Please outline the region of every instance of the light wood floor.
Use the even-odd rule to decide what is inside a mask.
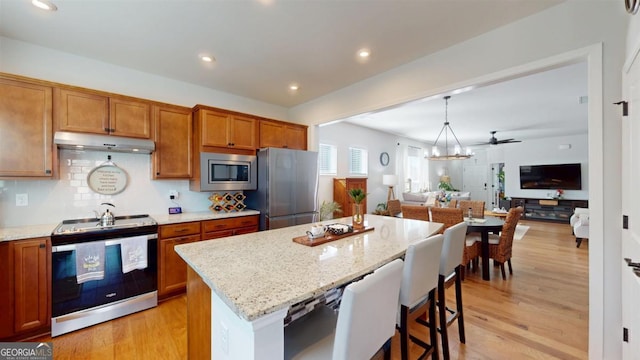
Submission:
[[[513,276],[507,275],[507,280],[502,280],[499,269],[491,266],[492,278],[489,282],[481,280],[479,273],[468,273],[463,286],[466,338],[466,344],[459,343],[457,327],[454,323],[449,329],[452,359],[588,359],[588,241],[583,242],[580,248],[576,248],[569,225],[540,222],[522,221],[530,228],[522,240],[514,241],[513,254]],[[51,339],[46,336],[32,341],[53,341],[55,359],[186,359],[186,296],[181,296],[161,303],[158,307]],[[392,359],[399,359],[399,339],[396,335],[392,347]],[[426,330],[416,326],[415,331],[421,333],[421,338],[428,339]],[[452,287],[447,294],[447,299],[454,299]],[[418,357],[418,348],[412,349],[412,358]]]

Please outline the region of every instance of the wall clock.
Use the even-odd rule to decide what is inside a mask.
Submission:
[[[381,165],[386,166],[389,164],[389,154],[386,152],[382,152],[380,155],[380,161]]]

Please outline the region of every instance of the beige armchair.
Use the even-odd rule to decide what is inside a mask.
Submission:
[[[588,208],[575,208],[573,214],[570,219],[570,225],[572,226],[573,232],[576,238],[576,246],[580,247],[582,240],[589,238],[589,212]]]

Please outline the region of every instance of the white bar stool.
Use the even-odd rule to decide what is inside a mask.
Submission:
[[[400,288],[402,278],[403,260],[397,259],[376,270],[359,281],[350,284],[345,288],[337,315],[332,309],[322,307],[291,323],[285,329],[285,359],[332,359],[336,360],[369,359],[384,347],[386,359],[390,359],[391,338],[395,335],[395,326]]]
[[[438,281],[438,309],[440,321],[440,329],[443,351],[443,356],[445,360],[450,359],[448,340],[448,333],[447,329],[454,321],[458,320],[459,338],[462,343],[466,343],[464,327],[464,321],[462,299],[462,289],[461,285],[463,269],[461,263],[466,242],[467,222],[462,222],[446,229],[444,233],[444,243],[441,254]],[[456,297],[456,309],[455,311],[446,307],[445,290],[455,283]]]
[[[433,360],[438,358],[436,318],[435,313],[435,292],[438,282],[438,274],[444,236],[439,234],[410,245],[407,250],[405,257],[405,265],[402,278],[402,285],[400,291],[400,310],[398,322],[401,342],[401,358],[405,360],[409,359],[409,340],[423,348],[424,352],[418,357],[422,359],[431,354]],[[414,336],[409,334],[409,323],[416,321],[422,324],[428,326],[430,330],[430,345]],[[419,318],[428,311],[428,321]]]

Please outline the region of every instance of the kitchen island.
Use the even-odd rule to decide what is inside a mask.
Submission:
[[[366,215],[365,226],[375,229],[313,247],[298,244],[291,239],[305,234],[311,225],[303,225],[176,246],[175,250],[189,265],[187,290],[188,306],[188,336],[189,358],[244,359],[281,359],[284,354],[284,320],[291,306],[322,295],[330,290],[347,284],[391,261],[403,256],[409,244],[437,233],[443,224],[384,216]],[[351,218],[324,221],[323,224],[338,223],[351,224]]]

